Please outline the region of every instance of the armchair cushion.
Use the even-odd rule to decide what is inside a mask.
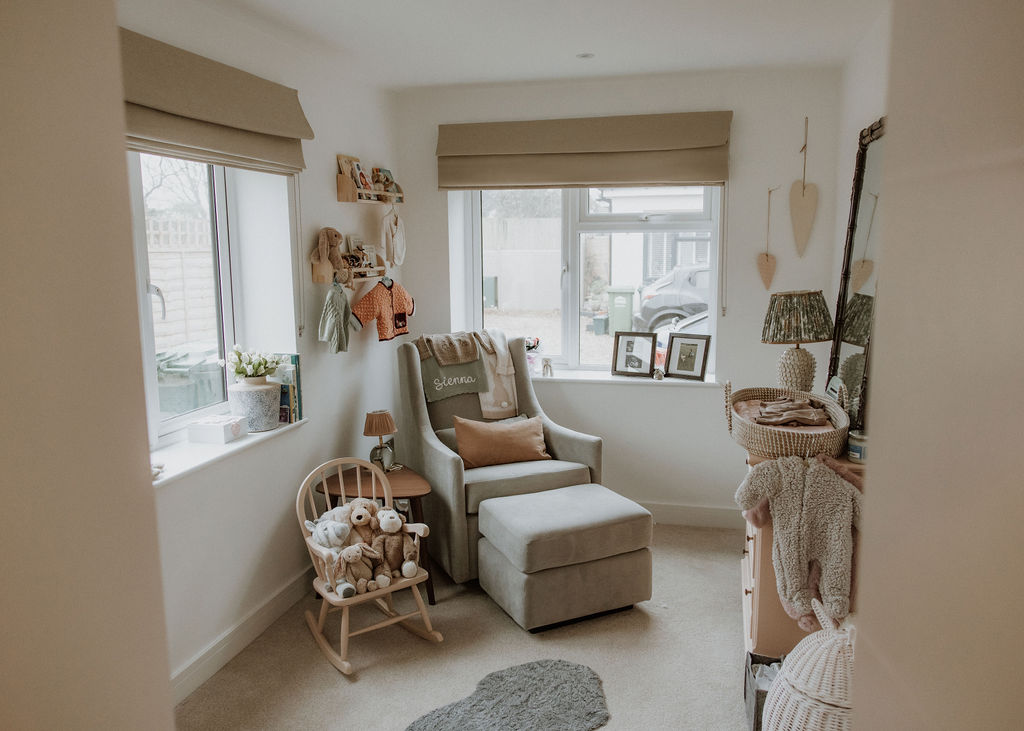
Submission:
[[[538,417],[518,421],[489,423],[453,416],[458,453],[468,469],[487,466],[538,460],[550,460],[551,456],[546,450],[542,419]]]
[[[587,465],[575,462],[550,459],[488,466],[465,470],[466,510],[468,515],[476,514],[482,501],[491,498],[539,492],[563,487],[591,482],[590,470]]]

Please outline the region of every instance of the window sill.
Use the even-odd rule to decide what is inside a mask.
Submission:
[[[655,386],[653,387],[674,386],[712,388],[721,388],[713,373],[708,373],[704,381],[700,381],[670,377],[666,377],[662,380],[656,380],[651,377],[644,377],[613,375],[607,371],[589,370],[561,370],[556,372],[554,376],[532,375],[533,384],[549,382],[556,383],[603,383],[620,385]]]
[[[270,431],[262,432],[253,432],[226,444],[195,443],[185,440],[151,451],[151,462],[164,464],[164,471],[153,482],[153,487],[161,487],[217,461],[293,430],[307,423],[309,419],[305,418],[297,422],[281,426]]]

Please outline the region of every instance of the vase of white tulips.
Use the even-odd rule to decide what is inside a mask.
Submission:
[[[246,417],[250,432],[267,431],[275,428],[279,425],[280,384],[267,382],[267,376],[273,374],[283,360],[278,356],[252,351],[246,351],[236,344],[223,363],[235,377],[237,382],[228,386],[228,399],[232,414]]]

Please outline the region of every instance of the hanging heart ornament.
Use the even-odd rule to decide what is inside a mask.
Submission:
[[[777,261],[775,256],[766,251],[760,253],[757,258],[757,267],[762,281],[766,290],[770,290],[771,283],[775,274]]]
[[[851,268],[851,276],[850,285],[852,288],[851,293],[857,293],[869,279],[873,271],[874,264],[872,260],[865,259],[861,259],[852,263]]]
[[[809,240],[815,217],[818,200],[818,188],[816,184],[810,183],[804,185],[801,180],[796,180],[791,187],[789,198],[791,218],[797,252],[799,256],[803,256]]]

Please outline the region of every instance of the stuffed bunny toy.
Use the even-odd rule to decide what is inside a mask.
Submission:
[[[418,568],[418,548],[410,535],[402,531],[405,521],[405,517],[392,509],[380,509],[376,515],[380,531],[374,540],[372,546],[374,550],[381,554],[383,563],[395,578],[401,577],[410,578],[416,575]]]
[[[373,578],[374,574],[372,560],[379,560],[381,555],[365,544],[358,543],[343,548],[335,568],[335,581],[338,582],[342,579],[355,587],[355,593],[360,594],[379,589],[377,582]]]

